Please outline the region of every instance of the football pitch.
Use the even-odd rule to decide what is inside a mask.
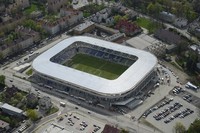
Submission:
[[[72,68],[98,76],[104,78],[111,80],[118,78],[128,67],[129,66],[126,66],[111,62],[88,55],[84,54],[77,54],[69,61],[65,63],[64,64],[64,65]]]

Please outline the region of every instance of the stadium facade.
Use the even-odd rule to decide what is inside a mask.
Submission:
[[[152,80],[155,76],[155,67],[157,64],[157,58],[153,55],[151,53],[129,47],[106,41],[84,36],[78,36],[76,37],[71,37],[60,42],[53,47],[42,54],[35,59],[32,64],[32,67],[35,73],[33,77],[37,82],[37,83],[46,87],[46,88],[53,89],[59,92],[64,93],[75,98],[91,103],[107,104],[111,104],[117,102],[123,101],[135,95],[147,86]],[[117,78],[113,80],[106,79],[101,77],[77,70],[63,65],[66,62],[78,53],[85,54],[106,60],[112,62],[128,66],[128,69],[124,72]]]

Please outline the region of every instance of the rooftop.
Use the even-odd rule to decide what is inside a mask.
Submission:
[[[8,125],[9,127],[9,123],[8,123],[4,121],[0,120],[0,129],[3,128],[7,127]]]
[[[24,111],[20,109],[10,105],[6,103],[4,104],[3,104],[1,108],[2,108],[13,111],[14,112],[18,113],[22,113]]]
[[[153,55],[148,52],[143,51],[129,47],[116,44],[116,43],[109,42],[102,40],[94,38],[83,36],[75,36],[77,37],[72,37],[64,40],[60,42],[56,45],[39,56],[33,61],[32,66],[35,71],[42,74],[53,78],[76,86],[80,86],[83,90],[84,89],[100,94],[105,95],[114,95],[126,93],[136,87],[154,68],[157,64],[157,58]],[[50,61],[50,58],[62,51],[64,49],[68,47],[75,42],[84,42],[89,44],[94,45],[108,49],[112,49],[112,50],[131,55],[138,57],[138,60],[134,63],[122,74],[116,79],[114,80],[110,80],[106,79],[93,75],[61,65]],[[72,76],[66,76],[68,75],[74,75]],[[84,79],[85,80],[80,80],[80,79]]]
[[[88,21],[84,23],[78,25],[74,30],[79,31],[81,31],[89,27],[95,23],[91,21]]]
[[[152,44],[144,40],[139,37],[134,37],[130,39],[125,42],[127,43],[135,48],[143,50],[144,49],[147,47],[152,45]]]

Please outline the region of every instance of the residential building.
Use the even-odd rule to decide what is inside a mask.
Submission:
[[[2,22],[6,23],[8,21],[12,19],[8,14],[5,14],[1,16],[0,17],[2,21]]]
[[[199,62],[200,60],[200,46],[198,45],[194,45],[196,44],[192,45],[191,44],[190,49],[192,52],[196,52],[198,54]]]
[[[53,104],[52,103],[50,97],[45,96],[40,99],[39,100],[39,108],[43,110],[47,110],[51,108]]]
[[[15,0],[15,3],[21,7],[22,9],[26,8],[30,6],[29,0]]]
[[[41,37],[40,39],[40,35],[39,32],[37,32],[31,29],[32,28],[27,28],[22,26],[18,26],[15,30],[15,32],[20,34],[22,36],[29,36],[33,38],[33,42],[35,43],[40,41]]]
[[[7,131],[8,129],[9,131],[10,125],[10,124],[4,121],[0,120],[0,132],[2,133],[6,133]]]
[[[184,18],[177,18],[176,20],[175,18],[174,25],[177,26],[179,28],[185,28],[187,26],[188,22],[188,20]]]
[[[29,0],[14,0],[14,2],[7,7],[9,8],[6,8],[6,10],[8,13],[12,13],[10,12],[16,9],[17,9],[17,10],[26,8],[30,6]]]
[[[162,41],[167,43],[170,44],[179,44],[182,40],[181,41],[181,36],[171,31],[163,29],[160,29],[156,31],[154,35],[154,36]]]
[[[13,116],[22,117],[23,115],[23,110],[20,109],[10,105],[6,103],[2,105],[1,108],[3,112],[9,115]]]
[[[188,28],[188,32],[189,32],[194,35],[200,38],[200,21],[192,23],[191,23]]]
[[[107,18],[109,18],[112,12],[111,13],[111,8],[106,8],[98,12],[93,16],[91,20],[97,23],[101,23],[102,21],[106,22]]]
[[[8,42],[7,43],[7,38],[3,37],[5,38],[0,38],[0,54],[3,58],[19,52],[28,47],[29,47],[36,42],[38,42],[40,40],[40,36],[38,32],[35,31],[28,28],[25,28],[21,26],[21,28],[19,25],[19,27],[15,29],[15,33],[17,34],[17,38],[13,40],[11,40]]]
[[[80,24],[77,26],[76,27],[74,30],[74,33],[79,35],[85,33],[89,32],[95,28],[95,26],[94,22],[90,21],[86,21],[85,23]]]
[[[66,9],[64,8],[60,10],[60,15],[61,17],[52,22],[53,21],[46,20],[48,19],[41,20],[42,27],[49,33],[52,35],[56,34],[57,33],[62,30],[66,29],[68,27],[78,23],[82,20],[83,16],[83,13],[80,11],[70,9]]]
[[[174,14],[168,12],[162,11],[161,13],[160,11],[159,17],[161,20],[171,23],[175,21],[176,17]]]
[[[59,12],[60,9],[65,5],[67,1],[65,0],[47,0],[48,7],[48,11],[51,12]]]

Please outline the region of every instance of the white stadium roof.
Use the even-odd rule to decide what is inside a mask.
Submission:
[[[157,63],[157,58],[153,55],[148,52],[125,46],[119,45],[115,43],[109,42],[102,40],[94,38],[83,36],[75,36],[77,37],[72,37],[64,40],[60,42],[56,45],[39,56],[34,60],[32,66],[35,71],[42,74],[64,82],[69,83],[96,93],[103,95],[111,95],[122,94],[127,92],[134,88],[153,70]],[[59,64],[50,61],[50,57],[51,58],[75,42],[84,42],[89,44],[98,46],[117,51],[138,57],[138,60],[134,63],[123,73],[116,79],[112,80],[110,80],[100,77],[84,72]]]

